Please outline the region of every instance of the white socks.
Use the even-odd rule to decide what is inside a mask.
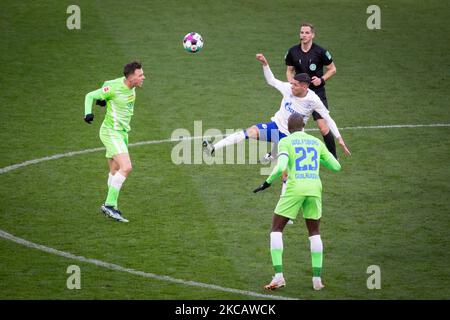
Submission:
[[[121,172],[117,171],[115,175],[111,178],[110,187],[114,187],[116,189],[120,190],[124,181],[126,180],[126,177],[119,173]]]
[[[246,138],[245,137],[244,131],[238,131],[240,132],[236,132],[226,137],[213,145],[215,150],[216,151],[229,145],[232,145],[238,143]]]
[[[282,236],[282,232],[271,232],[270,235],[270,249],[283,249],[283,243]]]
[[[272,250],[275,250],[281,252],[279,253],[280,257],[280,264],[281,262],[281,254],[283,247],[282,232],[271,232],[270,235],[270,247],[272,255],[272,259],[274,258],[274,254]],[[279,279],[283,278],[283,274],[282,272],[278,272],[276,273],[275,274],[275,279]]]
[[[108,179],[108,188],[111,184],[111,181],[113,177],[114,176],[110,173],[109,172]]]
[[[309,237],[310,243],[310,248],[311,252],[323,252],[323,244],[320,235],[316,235]]]

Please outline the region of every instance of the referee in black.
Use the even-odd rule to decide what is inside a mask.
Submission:
[[[328,110],[328,106],[325,89],[325,83],[336,73],[336,69],[329,51],[312,42],[316,33],[313,25],[309,23],[302,23],[300,29],[300,43],[289,49],[285,57],[285,62],[287,66],[286,76],[289,83],[297,73],[307,73],[311,78],[311,83],[309,88],[315,92],[320,98]],[[325,121],[317,112],[313,112],[313,118],[316,122],[327,148],[334,156],[337,160],[336,147],[334,138]],[[326,70],[325,75],[323,71],[325,65]]]

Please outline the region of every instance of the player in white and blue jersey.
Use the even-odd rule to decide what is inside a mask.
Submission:
[[[275,78],[266,59],[263,54],[257,54],[256,59],[262,63],[263,67],[264,75],[268,84],[276,88],[283,96],[279,109],[272,118],[270,122],[256,124],[244,130],[232,134],[212,145],[208,140],[204,140],[203,144],[208,154],[214,155],[215,151],[230,145],[238,143],[243,140],[251,138],[276,143],[289,134],[287,127],[287,120],[292,113],[299,113],[303,118],[305,124],[315,110],[326,122],[335,138],[336,138],[343,149],[345,154],[349,155],[350,152],[341,136],[336,124],[329,114],[329,112],[320,99],[312,90],[308,89],[311,79],[306,73],[297,74],[290,82],[283,82]]]

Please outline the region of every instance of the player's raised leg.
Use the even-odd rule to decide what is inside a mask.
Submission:
[[[215,151],[223,148],[227,146],[236,144],[246,139],[259,139],[259,130],[257,126],[251,126],[251,127],[234,133],[226,137],[214,144],[211,144],[207,139],[203,140],[203,146],[208,155],[214,155]]]
[[[260,161],[262,164],[266,164],[272,161],[275,161],[277,157],[278,142],[274,143],[272,145],[271,151],[267,152],[260,160]]]

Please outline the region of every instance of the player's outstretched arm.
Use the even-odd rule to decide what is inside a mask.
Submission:
[[[256,59],[261,62],[263,66],[263,70],[266,81],[268,84],[274,87],[278,90],[283,94],[284,91],[283,82],[275,78],[271,70],[267,60],[263,54],[259,53],[257,54],[256,55]]]
[[[287,169],[288,161],[289,161],[288,157],[286,153],[283,153],[279,154],[278,162],[276,166],[273,170],[269,177],[259,186],[255,189],[252,191],[255,193],[263,190],[271,186],[272,182],[276,179],[280,177],[281,177],[282,173]]]
[[[341,166],[340,164],[332,154],[328,150],[324,144],[322,144],[321,147],[320,159],[321,165],[323,165],[328,169],[337,172],[341,170]]]
[[[256,53],[256,59],[262,63],[264,67],[265,66],[268,66],[268,62],[264,55],[262,53],[258,53],[257,55]]]
[[[344,141],[340,133],[334,120],[330,116],[328,111],[325,107],[321,101],[318,101],[318,105],[321,105],[315,108],[315,109],[322,117],[325,120],[333,135],[338,141],[338,142],[343,150],[345,155],[350,156],[351,154],[350,150],[349,150]]]
[[[349,149],[343,139],[342,137],[343,136],[339,137],[338,142],[340,146],[341,146],[343,150],[345,155],[350,156],[351,154],[350,150]]]
[[[266,181],[264,181],[264,182],[252,191],[255,193],[256,193],[265,189],[271,186],[271,184],[270,184]]]

